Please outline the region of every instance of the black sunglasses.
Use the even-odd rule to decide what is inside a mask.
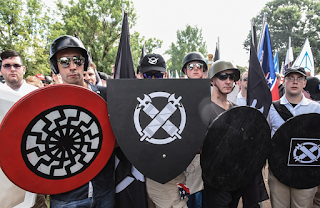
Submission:
[[[5,64],[4,63],[3,68],[7,70],[11,69],[11,67],[14,67],[15,69],[19,69],[23,66],[19,64],[12,64],[14,65],[9,64]]]
[[[227,80],[229,76],[230,81],[231,80],[235,80],[235,74],[233,73],[227,74],[229,73],[220,73],[215,76],[220,80]]]
[[[78,66],[80,66],[84,64],[85,62],[85,58],[81,56],[75,56],[73,57],[63,57],[59,58],[58,63],[64,68],[65,68],[69,67],[71,63],[71,58],[73,62],[73,63]]]
[[[149,79],[150,79],[154,76],[155,79],[163,79],[164,74],[160,72],[155,73],[151,73],[148,72],[144,73],[143,74],[144,78]]]

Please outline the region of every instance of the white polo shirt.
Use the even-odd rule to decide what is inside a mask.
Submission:
[[[280,104],[285,105],[286,108],[290,111],[293,116],[310,113],[319,113],[320,115],[320,104],[312,100],[308,99],[302,94],[303,97],[301,101],[294,107],[290,104],[284,94],[280,99]],[[285,122],[272,104],[270,108],[267,120],[271,129],[271,136],[273,136],[277,129]]]

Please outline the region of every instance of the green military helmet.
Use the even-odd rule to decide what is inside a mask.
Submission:
[[[238,81],[240,78],[240,71],[232,62],[223,60],[216,60],[211,66],[209,70],[209,77],[210,79],[216,75],[218,73],[227,70],[234,70],[235,76],[235,80],[233,81]]]

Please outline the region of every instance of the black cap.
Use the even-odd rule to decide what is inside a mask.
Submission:
[[[142,74],[143,73],[154,70],[157,71],[161,72],[165,72],[166,70],[166,65],[165,61],[161,55],[157,54],[149,54],[145,55],[141,62],[140,66],[140,70]]]
[[[305,71],[303,67],[294,67],[286,69],[284,77],[285,75],[285,77],[287,76],[291,73],[299,73],[304,76],[306,77],[307,76]]]
[[[312,99],[319,101],[320,101],[320,80],[316,77],[307,77],[307,81],[306,85],[304,89],[305,90],[309,92]]]

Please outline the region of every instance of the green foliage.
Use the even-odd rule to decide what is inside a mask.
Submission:
[[[14,0],[10,1],[0,1],[0,19],[1,17],[0,30],[1,34],[0,41],[0,49],[3,50],[12,49],[18,51],[23,58],[24,64],[27,68],[27,72],[26,75],[40,73],[45,74],[50,72],[47,56],[48,52],[45,48],[47,40],[43,39],[47,30],[45,23],[48,18],[47,14],[43,11],[44,6],[40,0],[28,0],[24,1],[18,0]]]
[[[274,0],[267,3],[257,16],[253,18],[256,24],[258,37],[261,29],[264,13],[267,13],[267,20],[271,39],[272,49],[278,51],[279,59],[280,63],[285,60],[288,44],[289,37],[291,37],[291,44],[293,48],[294,57],[296,58],[299,54],[306,38],[309,37],[310,45],[311,45],[315,63],[315,67],[319,69],[320,59],[320,51],[317,49],[320,48],[320,2],[317,0]],[[250,45],[251,31],[243,44],[245,49],[249,50]]]
[[[117,0],[70,0],[69,3],[60,0],[56,1],[56,7],[49,8],[44,5],[45,0],[11,0],[9,1],[0,1],[0,50],[12,49],[17,51],[22,55],[27,71],[27,75],[33,75],[39,73],[47,75],[51,72],[49,64],[49,48],[52,41],[62,35],[73,35],[76,33],[91,53],[98,70],[110,73],[111,67],[115,62],[121,33],[122,21],[122,4],[126,4],[130,29],[136,24],[136,16],[133,5],[131,1]],[[146,40],[136,31],[131,34],[131,45],[134,62],[136,67],[140,58],[142,45],[146,44],[147,51],[152,51],[153,48],[161,47],[162,41],[152,38]]]
[[[191,25],[187,25],[185,29],[186,30],[178,30],[177,33],[177,40],[176,44],[172,43],[170,47],[165,53],[170,55],[170,59],[167,61],[167,65],[168,73],[173,72],[177,70],[179,74],[180,73],[185,55],[188,53],[195,51],[200,52],[206,57],[207,55],[207,48],[206,43],[203,39],[202,34],[202,29],[199,29],[197,26],[193,27],[189,26]]]

